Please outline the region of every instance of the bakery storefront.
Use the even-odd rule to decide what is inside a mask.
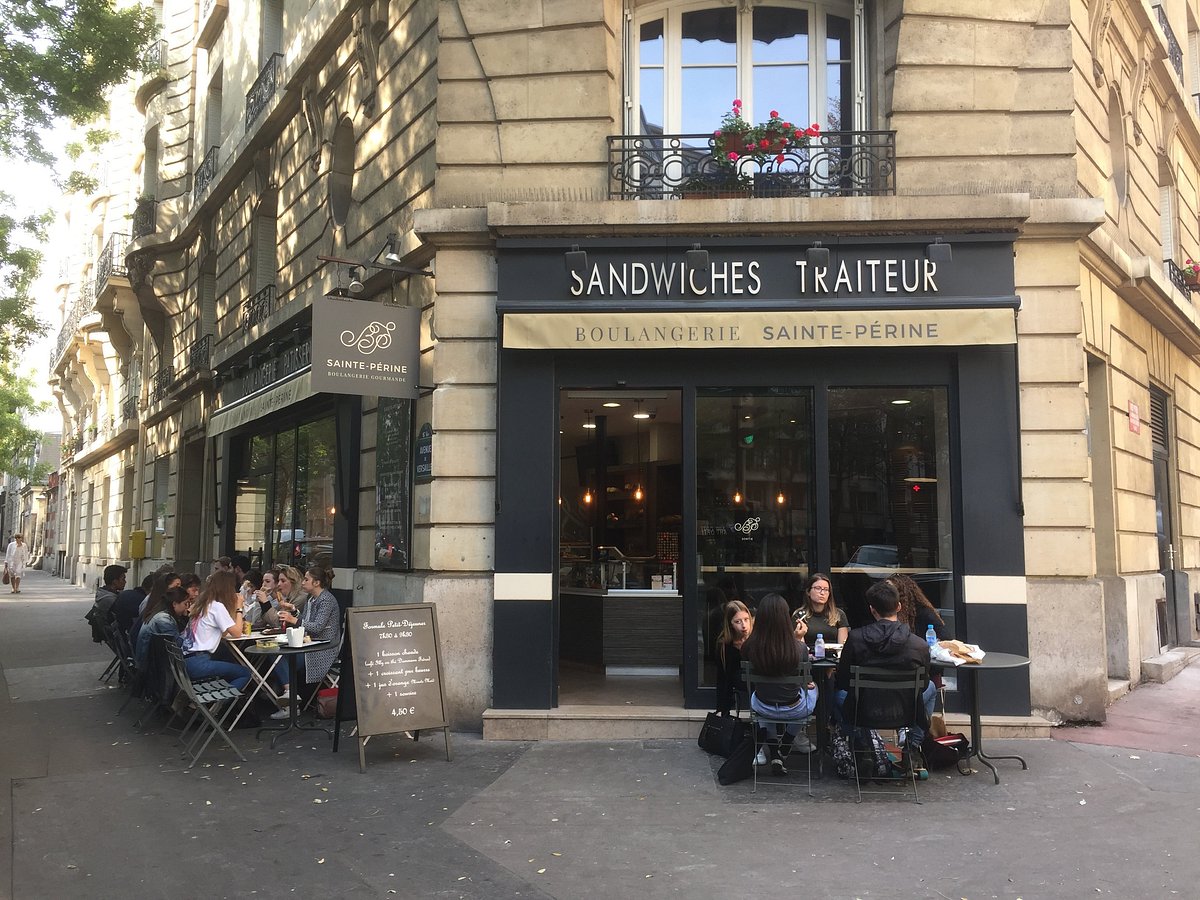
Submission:
[[[798,604],[803,582],[813,572],[829,573],[837,602],[857,625],[867,618],[863,596],[874,580],[902,571],[917,579],[956,637],[1003,651],[1026,653],[1019,443],[1013,237],[989,235],[844,238],[501,240],[497,246],[500,332],[493,703],[496,708],[546,709],[583,702],[713,707],[715,680],[714,644],[725,598],[737,596],[751,604],[773,591]],[[991,680],[982,699],[988,713],[1028,714],[1027,674]]]

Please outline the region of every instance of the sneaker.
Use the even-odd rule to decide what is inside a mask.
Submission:
[[[754,765],[760,767],[768,765],[766,751],[765,747],[759,749],[755,758]]]
[[[270,718],[273,720],[284,720],[288,719],[290,715],[290,711],[285,708],[270,714]]]
[[[784,776],[788,775],[788,771],[784,763],[783,759],[779,757],[774,757],[770,762],[772,774],[776,776]]]
[[[800,733],[795,738],[792,745],[794,752],[805,754],[812,753],[815,749],[810,739],[804,733]]]

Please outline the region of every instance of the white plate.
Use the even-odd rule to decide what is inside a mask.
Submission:
[[[840,651],[844,644],[836,643],[826,643],[824,646],[827,651]]]
[[[287,635],[277,635],[271,636],[276,643],[283,644],[287,642]]]

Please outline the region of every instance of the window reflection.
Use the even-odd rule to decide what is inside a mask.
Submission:
[[[953,631],[952,534],[949,433],[947,391],[944,387],[919,388],[837,388],[829,390],[829,478],[831,557],[835,591],[855,627],[870,621],[864,598],[866,590],[876,581],[896,572],[912,575]]]

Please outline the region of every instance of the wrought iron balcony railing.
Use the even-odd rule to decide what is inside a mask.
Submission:
[[[138,416],[138,398],[136,394],[132,394],[123,398],[121,404],[121,411],[122,421],[126,423],[136,421]]]
[[[125,263],[125,249],[128,242],[128,234],[114,233],[109,238],[97,261],[96,267],[95,290],[95,296],[101,296],[109,280],[112,276],[128,277],[128,273]]]
[[[175,374],[172,364],[164,365],[154,374],[152,384],[152,401],[158,402],[164,399],[169,392],[175,381]]]
[[[157,39],[150,42],[143,50],[139,62],[142,73],[150,75],[167,68],[167,43],[165,39]]]
[[[896,193],[895,172],[896,162],[895,131],[844,131],[823,133],[808,146],[783,150],[781,162],[771,155],[764,163],[746,156],[732,166],[713,157],[712,134],[673,134],[617,135],[609,137],[610,199],[674,199],[688,197],[744,196],[749,197],[818,197],[892,195]]]
[[[193,200],[197,199],[202,195],[214,178],[218,168],[219,146],[210,147],[200,165],[195,171],[193,189]]]
[[[137,201],[132,221],[132,238],[137,239],[152,234],[157,230],[157,199],[142,196]]]
[[[78,330],[83,317],[94,310],[95,302],[92,284],[86,281],[81,287],[80,292],[58,335],[54,360],[55,365],[61,358],[67,347]]]
[[[1166,37],[1168,50],[1168,57],[1182,83],[1184,79],[1183,64],[1183,55],[1181,47],[1169,23],[1165,10],[1161,4],[1155,4],[1153,8],[1156,13],[1158,22]]]
[[[244,330],[248,330],[267,319],[277,308],[278,297],[275,285],[268,285],[254,294],[243,303],[239,316],[239,326]]]
[[[211,373],[211,357],[212,335],[204,335],[192,343],[189,347],[187,355],[188,373],[202,377],[209,377]]]
[[[283,57],[281,53],[274,53],[266,62],[246,96],[245,121],[245,126],[248,132],[253,123],[261,113],[270,103],[275,93],[281,62]]]
[[[1171,260],[1164,260],[1164,266],[1167,276],[1173,284],[1185,293],[1200,292],[1200,281],[1195,277],[1189,277],[1188,272]]]

